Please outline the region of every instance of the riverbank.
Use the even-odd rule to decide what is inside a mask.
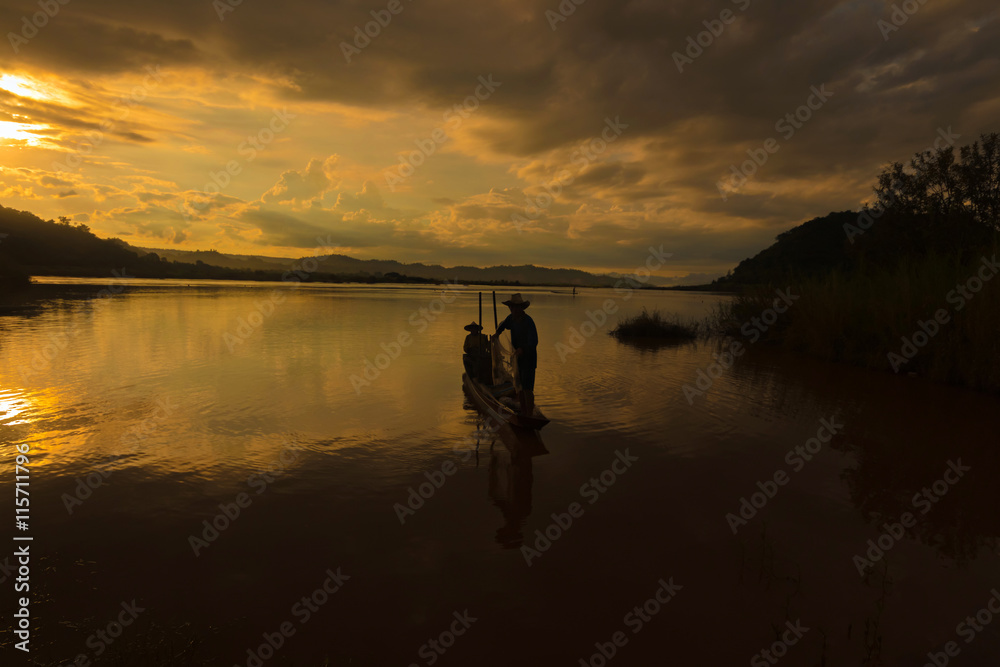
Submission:
[[[772,285],[750,288],[717,309],[712,326],[721,333],[737,335],[748,325],[759,333],[760,340],[821,359],[893,373],[915,376],[992,393],[1000,392],[1000,280],[994,280],[1000,268],[995,247],[972,254],[970,260],[932,255],[924,258],[900,260],[894,267],[849,272],[836,270],[825,277],[802,281],[795,285]],[[762,315],[772,307],[777,289],[789,289],[797,298],[787,310],[770,320]]]

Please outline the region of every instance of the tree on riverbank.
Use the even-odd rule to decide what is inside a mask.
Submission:
[[[901,373],[908,373],[989,391],[1000,391],[1000,267],[996,259],[1000,245],[1000,136],[991,133],[956,152],[952,147],[918,154],[906,164],[892,162],[879,174],[874,190],[875,200],[857,213],[835,213],[809,222],[779,236],[776,244],[741,264],[718,286],[740,289],[742,293],[722,310],[715,323],[720,330],[734,331],[770,306],[774,288],[792,285],[802,296],[763,338],[822,358]]]
[[[880,265],[891,265],[901,258],[925,257],[935,254],[957,254],[969,261],[970,253],[989,244],[1000,229],[1000,135],[994,133],[982,136],[970,145],[961,147],[957,157],[953,147],[918,153],[906,164],[894,162],[881,171],[874,189],[875,201],[862,209],[855,224],[844,228],[848,239],[865,259]]]

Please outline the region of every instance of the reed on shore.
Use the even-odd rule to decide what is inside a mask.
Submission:
[[[791,288],[800,298],[759,336],[763,342],[780,345],[822,359],[896,373],[906,373],[984,391],[1000,392],[1000,265],[995,264],[1000,248],[993,246],[964,261],[955,256],[932,254],[922,258],[902,258],[894,267],[832,272],[825,277],[803,280]],[[788,285],[752,287],[718,307],[706,325],[714,333],[739,337],[743,327],[775,304],[775,290]]]

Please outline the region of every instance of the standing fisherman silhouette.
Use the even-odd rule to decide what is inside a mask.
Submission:
[[[497,335],[506,330],[511,331],[511,340],[517,362],[518,375],[520,380],[519,398],[523,415],[530,416],[534,413],[534,384],[537,361],[537,350],[538,340],[537,331],[533,319],[524,312],[531,302],[523,299],[520,293],[516,293],[509,300],[501,302],[508,306],[511,312],[499,325],[496,331]]]

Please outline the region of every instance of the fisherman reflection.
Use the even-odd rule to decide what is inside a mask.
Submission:
[[[533,482],[532,459],[530,455],[513,456],[505,446],[491,446],[489,474],[489,496],[504,516],[505,524],[496,531],[496,541],[505,549],[519,548],[523,542],[522,528],[532,509],[532,486]]]

